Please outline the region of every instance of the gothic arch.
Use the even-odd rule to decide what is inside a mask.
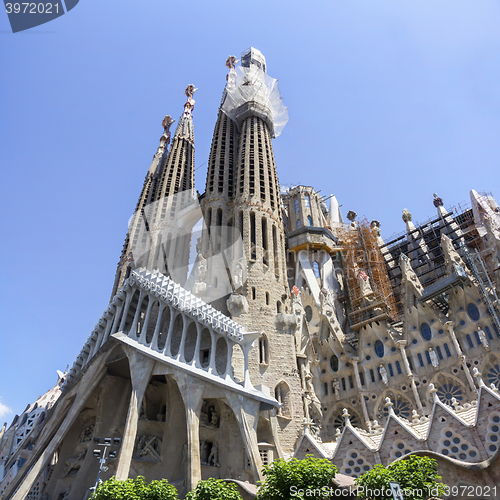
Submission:
[[[283,417],[292,418],[292,409],[290,397],[290,388],[288,384],[282,379],[275,387],[275,397],[278,402],[282,404],[278,411],[278,415]]]

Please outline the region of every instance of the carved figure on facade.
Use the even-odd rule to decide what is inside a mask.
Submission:
[[[384,385],[388,386],[388,378],[387,371],[385,368],[383,363],[380,363],[379,368],[379,372],[382,378]]]
[[[490,349],[489,343],[486,335],[484,331],[478,325],[477,331],[478,329],[478,335],[481,342],[481,343],[486,350],[489,351]]]
[[[428,350],[431,361],[432,366],[436,369],[438,369],[439,365],[439,361],[437,356],[435,352],[432,347],[429,347]]]

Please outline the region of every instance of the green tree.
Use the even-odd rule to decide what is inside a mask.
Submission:
[[[392,494],[390,494],[390,482],[397,482],[400,486],[405,500],[422,500],[432,497],[442,497],[445,492],[445,486],[442,482],[442,477],[438,475],[437,461],[429,457],[412,455],[407,459],[394,462],[385,467],[380,464],[358,478],[355,482],[358,489],[357,497],[363,500],[392,500]]]
[[[339,469],[327,459],[319,459],[315,458],[311,455],[307,455],[305,459],[299,460],[294,458],[287,460],[279,459],[272,462],[271,464],[264,466],[262,472],[265,477],[264,481],[260,482],[256,500],[288,500],[291,498],[297,499],[318,500],[324,500],[325,496],[325,488],[330,488],[332,480]]]
[[[135,480],[129,479],[122,481],[118,480],[114,477],[99,484],[96,490],[90,500],[177,500],[177,489],[165,479],[159,480],[154,480],[148,485],[144,477],[138,476]]]
[[[192,490],[186,497],[186,500],[242,500],[242,498],[238,491],[237,486],[233,483],[228,483],[219,479],[210,478],[207,480],[198,482],[196,489]]]

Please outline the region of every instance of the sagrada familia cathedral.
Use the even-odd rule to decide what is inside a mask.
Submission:
[[[275,459],[310,454],[332,460],[341,475],[356,477],[380,463],[385,465],[413,453],[435,458],[446,484],[490,486],[492,498],[500,498],[500,304],[500,208],[490,193],[471,191],[470,202],[449,210],[435,193],[431,219],[416,226],[407,208],[401,213],[406,229],[388,242],[381,238],[379,221],[360,218],[352,210],[342,216],[337,199],[304,185],[280,189],[272,143],[289,119],[276,80],[268,76],[265,57],[253,47],[242,54],[240,66],[234,56],[227,59],[228,74],[214,130],[204,194],[194,190],[194,85],[187,86],[185,107],[171,138],[172,117],[165,117],[160,144],[148,170],[119,261],[111,299],[69,371],[59,374],[56,385],[0,431],[0,499],[86,500],[100,470],[100,479],[145,476],[147,480],[167,478],[183,496],[202,479],[217,477],[252,485],[262,478],[261,467]],[[104,468],[95,455],[102,443],[112,444]]]

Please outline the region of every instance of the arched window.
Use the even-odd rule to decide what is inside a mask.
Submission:
[[[278,411],[278,415],[281,416],[291,418],[291,409],[289,393],[290,391],[288,385],[283,381],[276,386],[275,391],[275,397],[278,402],[282,405]]]
[[[301,221],[299,218],[297,221],[297,228],[300,228],[301,226]]]
[[[402,374],[401,365],[400,367],[400,362],[398,361],[396,361],[396,367],[398,374]]]
[[[296,199],[294,203],[295,205],[295,213],[298,213],[299,211],[299,201]]]
[[[436,346],[436,351],[440,360],[443,360],[443,357],[442,352],[440,346]]]
[[[379,340],[378,339],[375,343],[375,347],[374,347],[376,355],[380,358],[382,358],[384,355],[384,347],[381,341]]]
[[[318,279],[320,278],[320,270],[318,262],[314,261],[313,264],[313,269],[315,277]]]
[[[308,226],[312,226],[313,224],[313,222],[311,216],[307,216]]]
[[[467,312],[469,316],[472,321],[478,321],[480,317],[480,314],[478,309],[475,304],[471,303],[469,303],[467,307]]]
[[[339,362],[338,357],[334,354],[333,354],[330,359],[330,365],[333,372],[337,372],[339,367]]]
[[[426,355],[427,362],[429,365],[432,364],[432,363],[429,351],[425,351]]]
[[[310,207],[310,196],[306,194],[304,199],[305,203],[305,207],[308,208]]]
[[[417,355],[419,362],[420,366],[423,367],[424,365],[423,359],[421,353],[418,353]]]
[[[431,330],[429,325],[426,323],[422,323],[421,328],[421,334],[424,340],[429,341],[431,340],[432,336]]]

